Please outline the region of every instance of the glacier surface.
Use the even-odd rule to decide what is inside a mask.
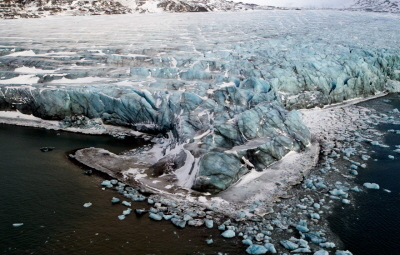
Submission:
[[[90,119],[97,128],[101,123],[129,127],[138,131],[155,134],[161,142],[162,153],[152,169],[158,174],[178,174],[179,182],[200,191],[216,193],[226,189],[251,170],[261,171],[291,151],[300,151],[310,144],[311,135],[295,109],[318,107],[360,97],[366,97],[386,91],[400,91],[399,15],[335,11],[315,11],[260,11],[244,13],[211,13],[124,15],[80,17],[51,17],[40,19],[0,21],[0,110],[13,110],[70,125],[73,118],[79,127],[78,121]]]

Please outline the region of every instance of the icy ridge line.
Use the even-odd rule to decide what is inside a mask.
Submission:
[[[8,19],[15,18],[32,18],[43,17],[51,15],[69,15],[74,16],[91,15],[141,13],[176,12],[202,12],[225,11],[237,11],[261,9],[270,9],[273,7],[263,7],[253,4],[240,3],[224,0],[136,0],[121,0],[117,1],[109,0],[91,0],[87,1],[81,0],[74,1],[68,0],[46,0],[42,1],[24,0],[10,0],[0,4],[0,18],[4,18]]]

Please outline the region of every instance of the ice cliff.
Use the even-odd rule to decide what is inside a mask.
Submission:
[[[33,37],[39,32],[33,29],[26,34],[25,22],[14,20],[12,31],[6,28],[7,24],[1,24],[4,37],[0,51],[0,110],[16,110],[46,119],[62,120],[65,125],[76,115],[99,120],[107,124],[126,126],[139,131],[156,134],[163,143],[163,156],[153,168],[157,174],[184,173],[185,185],[197,190],[216,193],[225,189],[238,180],[251,169],[261,171],[291,151],[300,151],[310,143],[311,135],[295,109],[323,106],[358,97],[366,97],[387,90],[396,91],[400,86],[400,56],[398,47],[395,43],[398,34],[395,27],[373,24],[398,22],[398,17],[381,17],[369,23],[369,27],[386,27],[386,31],[376,30],[375,39],[366,41],[371,35],[366,28],[362,31],[341,27],[341,22],[357,22],[361,24],[371,18],[363,13],[325,11],[275,12],[254,12],[250,16],[236,13],[216,14],[197,14],[196,19],[191,15],[162,14],[156,16],[130,17],[114,16],[112,20],[99,17],[84,17],[85,25],[82,33],[74,33],[74,17],[53,18],[51,24],[42,19],[29,20],[31,27],[39,29],[40,38]],[[20,40],[17,33],[32,40]],[[46,22],[46,30],[40,30]],[[296,26],[301,19],[302,27]],[[137,26],[139,18],[143,25]],[[188,164],[179,164],[184,159]],[[389,36],[394,40],[385,40]]]

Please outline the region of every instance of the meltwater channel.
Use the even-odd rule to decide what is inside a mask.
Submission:
[[[149,219],[147,214],[139,218],[133,212],[122,221],[117,218],[126,207],[120,204],[112,205],[111,201],[112,197],[124,198],[113,190],[102,190],[100,185],[105,176],[95,175],[87,176],[82,174],[82,170],[68,159],[68,151],[85,147],[100,147],[118,153],[143,145],[145,141],[139,139],[129,138],[122,140],[108,136],[93,136],[6,125],[0,125],[0,254],[167,254],[216,254],[219,250],[232,255],[245,250],[236,240],[224,240],[216,229],[192,228],[178,229],[168,221],[156,222]],[[132,202],[132,208],[149,208],[146,202]],[[41,152],[40,148],[46,146],[56,147],[52,152]],[[211,236],[215,244],[207,245],[205,240]],[[13,227],[13,223],[24,223],[22,227]],[[89,209],[82,206],[90,201],[92,205]]]

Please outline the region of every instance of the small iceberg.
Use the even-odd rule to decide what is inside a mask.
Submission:
[[[328,251],[324,250],[320,250],[316,252],[312,255],[329,255]]]
[[[266,254],[268,251],[268,249],[261,245],[253,244],[249,246],[246,250],[247,253],[250,254]]]
[[[350,204],[351,202],[351,201],[347,199],[343,199],[342,202],[344,204]]]
[[[25,223],[15,223],[14,222],[13,227],[19,227],[23,225]]]
[[[375,183],[364,183],[363,186],[368,189],[376,189],[376,190],[380,189],[379,185]]]
[[[117,217],[121,220],[124,220],[125,219],[125,215],[120,215]]]
[[[131,213],[132,209],[131,208],[127,208],[129,209],[123,211],[123,215],[129,215]]]
[[[213,220],[207,219],[203,220],[205,221],[205,224],[207,228],[213,228],[214,223]]]
[[[162,220],[162,216],[158,214],[152,213],[150,213],[149,216],[150,218],[157,221],[161,221]]]
[[[86,203],[82,206],[84,206],[86,208],[91,206],[93,204],[90,202]]]
[[[221,234],[224,238],[231,238],[235,237],[235,232],[232,230],[227,230]]]
[[[131,202],[123,201],[122,200],[122,204],[129,207],[131,206]]]
[[[285,248],[289,250],[294,250],[300,247],[299,246],[299,245],[296,244],[288,240],[282,240],[284,241],[280,241],[281,245]]]
[[[113,197],[111,201],[113,204],[119,203],[120,201],[120,199]]]

